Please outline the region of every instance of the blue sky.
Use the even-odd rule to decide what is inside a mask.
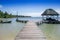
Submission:
[[[60,0],[0,0],[0,10],[4,11],[5,12],[6,11],[15,15],[17,14],[17,11],[19,15],[23,15],[32,16],[37,17],[35,16],[40,16],[46,9],[51,8],[58,12],[59,14],[60,12]]]

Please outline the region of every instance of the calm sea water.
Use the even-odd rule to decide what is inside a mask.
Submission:
[[[16,18],[11,18],[13,19],[0,19],[5,21],[6,20],[12,20],[12,23],[2,24],[0,22],[0,40],[14,40],[14,39],[18,33],[23,27],[25,24],[24,23],[20,23],[18,22],[17,24],[16,20],[15,22]]]
[[[12,20],[12,23],[6,24],[1,24],[0,22],[0,40],[14,40],[19,31],[26,25],[23,23],[18,22],[14,21],[17,19],[15,18],[13,18],[9,19],[11,18],[5,19],[1,19],[0,17],[0,20]],[[38,26],[45,34],[46,35],[48,40],[59,40],[60,38],[60,24],[43,24],[39,26]],[[33,18],[35,17],[31,18],[18,18],[21,20],[27,20],[34,21],[38,21],[43,20],[41,18],[37,17]]]
[[[60,40],[60,24],[43,24],[38,27],[44,32],[47,37],[48,40]]]

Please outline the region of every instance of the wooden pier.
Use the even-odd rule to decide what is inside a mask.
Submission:
[[[35,23],[35,22],[30,21],[28,22],[27,23],[24,27],[17,35],[15,39],[16,40],[47,40],[46,36],[44,34],[40,29],[41,28],[38,28],[36,24]]]

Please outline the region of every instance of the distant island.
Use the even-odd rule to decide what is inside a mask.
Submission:
[[[10,14],[6,11],[4,12],[0,10],[0,18],[9,18],[20,17],[30,17],[32,16],[28,16],[18,15],[14,15]]]

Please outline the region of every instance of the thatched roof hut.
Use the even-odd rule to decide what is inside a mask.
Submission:
[[[42,12],[42,16],[48,16],[46,15],[53,16],[58,16],[59,15],[55,10],[51,9],[46,9],[44,12],[43,14]]]
[[[46,9],[43,14],[40,15],[42,15],[43,23],[47,23],[50,24],[48,23],[53,24],[60,24],[60,22],[58,18],[59,15],[55,10],[51,9]]]

